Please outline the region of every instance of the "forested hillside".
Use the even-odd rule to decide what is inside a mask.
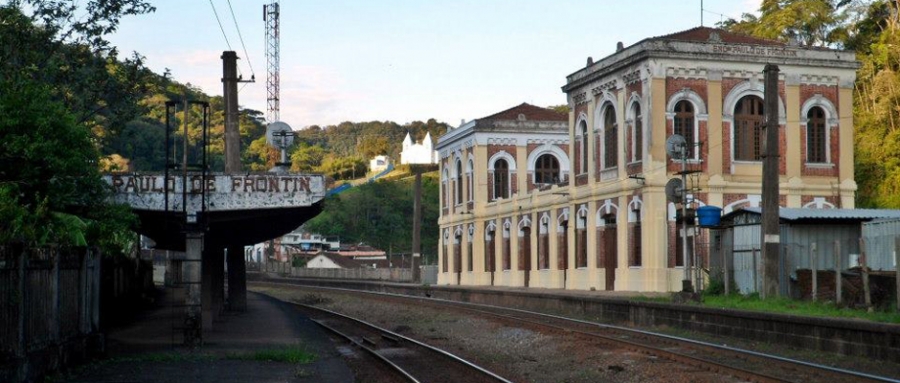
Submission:
[[[427,122],[416,121],[403,125],[393,122],[344,122],[338,125],[321,127],[316,125],[297,131],[295,143],[288,151],[294,172],[320,172],[334,179],[345,179],[361,177],[366,173],[369,159],[377,155],[387,155],[399,162],[401,143],[408,132],[415,139],[422,139],[428,131],[434,138],[444,133],[448,126],[429,118]],[[101,149],[111,165],[110,170],[158,171],[164,168],[165,104],[168,100],[178,101],[184,99],[210,102],[210,144],[209,148],[211,171],[224,170],[224,99],[219,96],[210,97],[198,89],[169,80],[167,76],[151,74],[145,79],[147,95],[139,101],[143,115],[124,124],[123,128],[109,135]],[[243,168],[249,171],[264,171],[270,169],[278,159],[279,153],[266,144],[264,116],[262,112],[250,109],[240,109],[240,127]],[[200,154],[201,117],[199,106],[190,108],[188,119],[189,154]],[[178,111],[169,117],[179,149],[183,133],[184,112]]]
[[[856,180],[858,184],[857,207],[900,208],[900,19],[897,0],[862,1],[858,0],[764,0],[761,4],[759,16],[744,14],[741,20],[727,20],[718,26],[734,31],[787,42],[792,40],[803,46],[824,46],[855,51],[862,66],[858,71],[854,96],[855,149]]]

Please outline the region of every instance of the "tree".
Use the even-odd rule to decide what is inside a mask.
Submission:
[[[843,23],[848,16],[844,12],[851,1],[847,0],[763,0],[759,10],[760,16],[744,13],[740,21],[729,19],[718,24],[719,28],[767,39],[789,42],[794,41],[801,46],[809,47],[831,45],[845,40],[847,33]]]
[[[870,37],[861,37],[856,43],[872,40],[868,45],[858,47],[858,56],[862,63],[857,75],[856,93],[854,98],[856,179],[858,184],[858,204],[863,207],[900,208],[900,116],[900,22],[896,2],[880,1],[871,5],[868,19],[863,21],[864,28],[878,33],[865,33]]]
[[[306,173],[315,172],[322,164],[327,153],[325,149],[318,145],[311,146],[304,143],[297,147],[291,155],[291,159],[292,165],[291,170],[297,172]]]
[[[401,181],[368,183],[353,188],[343,193],[330,197],[326,200],[323,212],[303,225],[306,230],[320,234],[340,236],[342,242],[356,243],[363,242],[379,249],[403,253],[411,252],[412,237],[413,183],[409,178]],[[422,250],[428,260],[436,259],[439,228],[437,224],[439,215],[438,196],[439,187],[435,173],[423,174],[423,205]]]
[[[79,124],[88,126],[97,141],[102,142],[142,112],[138,102],[146,93],[148,76],[153,74],[143,66],[143,57],[137,54],[125,59],[120,59],[117,51],[103,37],[117,29],[121,16],[150,13],[155,9],[143,0],[93,0],[79,6],[77,2],[45,0],[19,0],[0,6],[0,46],[16,48],[0,50],[0,76],[7,79],[27,77],[38,83],[51,85],[48,90],[52,99],[64,103]]]
[[[357,146],[357,153],[361,155],[365,159],[369,159],[379,155],[385,155],[389,153],[391,145],[388,137],[383,136],[365,137]]]
[[[0,95],[0,242],[16,241],[34,245],[53,243],[65,245],[100,245],[105,254],[122,253],[129,244],[129,229],[134,220],[129,211],[106,203],[108,190],[98,171],[98,154],[86,125],[79,124],[63,103],[54,99],[49,87],[26,78],[13,81],[0,79],[0,88],[5,89]]]

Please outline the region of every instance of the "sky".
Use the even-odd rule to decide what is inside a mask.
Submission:
[[[689,29],[703,24],[710,27],[725,17],[739,18],[742,13],[757,11],[761,0],[701,0],[688,0],[280,0],[280,119],[297,131],[311,125],[327,126],[347,121],[393,121],[401,124],[432,118],[453,125],[495,113],[525,102],[540,106],[566,104],[566,96],[561,90],[568,75],[585,66],[588,55],[597,60],[614,52],[618,41],[628,46],[643,39]],[[222,95],[222,51],[237,51],[239,72],[245,80],[255,75],[256,82],[238,85],[240,106],[266,112],[266,62],[263,5],[272,0],[150,0],[157,10],[151,14],[124,17],[118,30],[108,38],[123,55],[135,51],[146,57],[146,65],[159,74],[168,68],[176,81],[193,84],[211,95]]]

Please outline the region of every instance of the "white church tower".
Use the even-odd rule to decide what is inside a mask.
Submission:
[[[433,149],[433,141],[430,135],[430,132],[427,132],[425,137],[421,143],[413,143],[409,131],[402,143],[401,160],[401,164],[436,164],[438,161],[438,152]]]

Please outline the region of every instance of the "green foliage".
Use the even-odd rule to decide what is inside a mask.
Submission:
[[[346,180],[355,179],[366,175],[368,163],[360,157],[340,157],[328,156],[322,163],[317,170],[326,176],[336,180]]]
[[[0,49],[0,76],[8,80],[28,78],[36,83],[48,85],[47,90],[53,100],[62,103],[78,124],[83,124],[92,131],[94,139],[101,143],[142,112],[137,102],[146,92],[146,80],[152,73],[144,67],[142,57],[136,54],[121,60],[117,51],[104,40],[104,36],[117,28],[120,18],[126,15],[136,15],[154,11],[153,7],[141,0],[94,0],[81,5],[82,9],[78,10],[78,3],[46,0],[22,0],[0,6],[0,46],[12,49]]]
[[[763,0],[760,7],[760,16],[744,13],[740,22],[732,19],[719,23],[719,27],[736,32],[768,39],[788,42],[794,40],[802,46],[825,46],[843,41],[848,36],[843,23],[846,19],[847,15],[839,10],[849,2],[842,0]]]
[[[333,235],[340,236],[342,242],[349,243],[363,242],[383,250],[391,250],[395,253],[411,253],[413,204],[413,179],[405,179],[397,182],[376,182],[362,185],[328,198],[322,213],[305,224],[305,229],[325,235]],[[436,259],[439,228],[437,222],[439,214],[438,197],[439,185],[435,177],[423,177],[422,212],[422,252],[431,260]]]
[[[140,56],[120,61],[115,50],[109,48],[103,37],[117,27],[120,16],[149,12],[153,8],[138,0],[90,1],[82,5],[85,13],[75,18],[76,5],[68,2],[31,0],[0,5],[0,47],[0,63],[0,122],[0,242],[18,241],[31,245],[53,244],[82,246],[86,244],[99,246],[105,254],[121,254],[134,240],[129,230],[135,219],[126,208],[107,205],[108,188],[99,175],[100,157],[96,144],[103,143],[140,111],[135,101],[142,97],[143,79],[150,72],[143,68]]]
[[[292,166],[291,170],[296,172],[307,173],[317,171],[322,164],[325,158],[328,153],[321,145],[310,145],[302,142],[291,155]]]
[[[857,74],[857,85],[854,100],[856,179],[859,186],[858,193],[858,205],[865,207],[900,208],[900,21],[895,3],[881,2],[873,3],[868,14],[875,19],[868,19],[864,25],[877,25],[884,30],[868,39],[863,38],[859,41],[871,41],[867,47],[859,47],[862,52],[857,56],[863,64]]]
[[[800,301],[784,298],[761,299],[756,294],[747,296],[733,294],[727,296],[717,295],[704,296],[702,305],[710,307],[777,313],[822,317],[853,318],[865,319],[878,322],[895,323],[900,323],[900,315],[894,312],[881,312],[869,313],[864,310],[859,310],[837,307],[831,302],[822,302]]]
[[[83,246],[87,244],[99,246],[106,254],[122,253],[131,241],[122,233],[130,233],[131,213],[121,207],[106,205],[105,198],[108,191],[99,174],[97,163],[99,155],[91,140],[91,134],[85,126],[77,123],[61,102],[55,101],[46,86],[24,79],[15,82],[0,80],[0,87],[8,91],[0,93],[0,220],[0,242],[16,241],[34,245],[56,244]]]
[[[373,137],[364,137],[357,146],[356,150],[364,159],[370,159],[376,156],[388,154],[391,148],[392,143],[389,139],[389,137],[383,136],[375,136]]]
[[[320,146],[336,157],[345,157],[362,155],[365,160],[371,159],[372,156],[385,154],[399,162],[399,154],[402,149],[402,141],[408,132],[415,141],[423,139],[428,132],[435,139],[447,131],[450,126],[429,118],[426,122],[415,121],[402,125],[389,121],[382,122],[378,121],[356,123],[352,122],[344,122],[340,124],[325,127],[311,126],[297,132],[298,141],[311,146]]]

